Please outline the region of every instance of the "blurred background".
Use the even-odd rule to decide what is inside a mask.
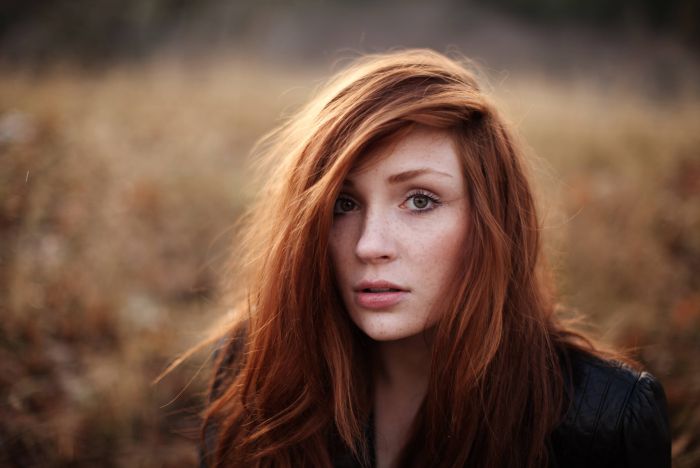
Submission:
[[[589,316],[589,330],[606,342],[627,349],[664,383],[670,407],[675,467],[700,467],[700,4],[694,0],[599,0],[387,1],[380,4],[363,0],[268,1],[180,0],[3,0],[0,4],[0,466],[193,466],[196,462],[197,425],[208,368],[208,353],[199,353],[156,385],[151,382],[177,355],[203,338],[209,326],[226,312],[216,299],[235,221],[258,187],[250,183],[250,151],[255,141],[300,106],[327,77],[357,54],[407,47],[424,47],[464,53],[478,64],[492,94],[527,145],[541,200],[547,255],[558,276],[562,304]]]

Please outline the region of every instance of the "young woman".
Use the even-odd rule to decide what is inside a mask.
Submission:
[[[541,261],[539,228],[524,159],[511,133],[470,72],[462,64],[429,50],[413,50],[362,58],[333,79],[302,111],[274,134],[265,148],[271,172],[257,203],[248,213],[238,249],[241,305],[218,350],[219,357],[203,430],[202,461],[203,466],[484,467],[670,467],[670,439],[663,389],[651,375],[610,360],[557,318]]]

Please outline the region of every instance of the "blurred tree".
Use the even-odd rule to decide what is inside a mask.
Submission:
[[[222,2],[218,0],[201,0],[195,3],[182,0],[105,0],[98,2],[87,0],[58,0],[50,2],[39,0],[10,0],[0,3],[0,49],[3,59],[13,61],[32,61],[65,56],[88,63],[105,61],[123,56],[132,58],[141,56],[162,42],[169,32],[191,17],[195,16],[209,5]]]
[[[658,31],[668,31],[686,41],[696,44],[700,41],[700,3],[696,0],[523,0],[476,0],[480,3],[536,20],[550,22],[572,21],[586,23],[594,26],[613,27],[621,27],[629,24]]]
[[[117,58],[140,58],[167,43],[180,44],[189,40],[218,44],[223,38],[229,41],[242,37],[255,38],[256,31],[251,29],[252,19],[277,14],[296,7],[315,8],[312,2],[271,0],[260,1],[246,0],[201,0],[194,2],[183,0],[55,0],[50,2],[39,0],[5,0],[0,3],[0,61],[40,63],[46,59],[67,57],[87,64],[104,62]],[[543,23],[577,22],[593,26],[620,28],[635,26],[649,30],[670,32],[693,45],[700,43],[700,3],[696,0],[508,0],[446,0],[435,7],[447,8],[457,13],[464,12],[473,4],[479,4],[485,8],[497,8],[504,12]],[[340,24],[344,19],[337,17],[337,7],[350,5],[349,0],[327,0],[318,2],[318,10]],[[358,11],[372,7],[370,1],[351,2]],[[394,0],[397,9],[406,3]]]

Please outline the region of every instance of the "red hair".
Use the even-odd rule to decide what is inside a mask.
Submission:
[[[541,264],[538,220],[523,157],[511,133],[470,72],[459,62],[429,50],[411,50],[382,55],[365,56],[334,78],[302,111],[267,139],[263,149],[270,174],[257,202],[245,217],[235,264],[244,282],[236,289],[244,298],[221,358],[226,371],[216,382],[215,397],[205,413],[205,427],[216,427],[215,449],[208,455],[211,466],[328,466],[338,446],[364,461],[368,459],[365,431],[370,415],[372,392],[369,339],[352,324],[336,289],[328,248],[334,204],[344,178],[373,146],[414,125],[425,125],[451,133],[461,158],[471,206],[470,233],[464,250],[463,265],[443,305],[444,314],[437,324],[429,388],[398,461],[400,466],[539,466],[546,462],[546,439],[560,418],[566,403],[562,356],[567,348],[590,349],[586,339],[562,326],[553,313],[553,302]]]

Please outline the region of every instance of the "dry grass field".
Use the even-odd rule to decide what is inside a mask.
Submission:
[[[202,403],[208,355],[200,353],[153,386],[152,381],[178,353],[197,343],[225,309],[217,301],[220,277],[236,218],[257,188],[249,182],[249,152],[255,140],[302,102],[330,70],[273,66],[242,58],[220,57],[186,62],[164,59],[90,73],[63,66],[41,73],[8,69],[0,74],[0,460],[1,466],[193,466],[196,462],[197,415]],[[548,256],[559,277],[562,303],[587,315],[596,336],[629,350],[665,383],[674,431],[674,462],[677,467],[700,467],[700,131],[700,95],[690,87],[671,97],[648,96],[632,82],[603,85],[513,74],[491,79],[495,97],[528,145],[540,191]]]

